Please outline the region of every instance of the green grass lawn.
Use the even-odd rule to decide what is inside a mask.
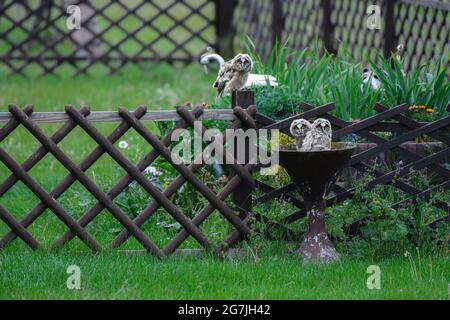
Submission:
[[[430,258],[415,259],[417,275],[406,257],[398,257],[380,261],[347,259],[333,265],[311,266],[302,266],[296,257],[282,249],[278,248],[265,253],[260,259],[227,260],[223,262],[208,256],[201,258],[170,258],[165,261],[158,261],[152,257],[126,254],[122,252],[97,254],[50,254],[43,252],[9,252],[0,254],[0,299],[6,299],[232,299],[442,299],[448,299],[449,269],[448,258],[437,256]],[[81,276],[81,290],[70,290],[66,288],[67,268],[71,265],[80,266]],[[367,267],[375,264],[381,268],[381,290],[369,290],[366,285],[368,276]]]
[[[105,252],[95,255],[87,252],[85,245],[76,239],[60,252],[48,253],[48,248],[67,228],[47,210],[28,230],[44,245],[42,251],[32,252],[18,239],[0,253],[0,299],[7,299],[199,299],[447,299],[450,270],[448,257],[439,255],[415,257],[415,268],[407,258],[399,254],[391,258],[361,258],[344,252],[342,262],[327,266],[303,266],[293,254],[296,244],[290,243],[273,244],[266,241],[256,259],[252,254],[246,259],[221,261],[209,256],[198,258],[170,258],[161,262],[149,255],[132,255],[122,252]],[[185,69],[176,69],[163,65],[141,69],[130,67],[123,74],[106,77],[59,79],[48,77],[31,80],[19,78],[0,78],[0,111],[6,111],[9,103],[20,105],[35,104],[35,111],[63,111],[64,105],[71,104],[77,107],[88,105],[95,111],[117,110],[120,105],[132,110],[141,105],[147,105],[151,109],[168,109],[189,101],[194,103],[213,102],[214,92],[211,86],[215,74],[204,75],[200,66],[192,66]],[[0,204],[6,208],[18,219],[38,203],[36,198],[22,183],[18,183],[0,199]],[[29,172],[48,192],[68,173],[51,155]],[[22,127],[0,144],[17,161],[24,161],[39,145]],[[76,219],[95,201],[79,184],[75,184],[58,200]],[[124,173],[107,157],[103,157],[86,173],[106,191]],[[81,161],[96,145],[82,130],[77,129],[60,143],[61,147],[77,162]],[[120,225],[105,211],[88,227],[88,231],[105,247],[115,236]],[[163,246],[178,231],[167,227],[174,223],[161,211],[143,229],[159,246]],[[130,142],[130,149],[121,151],[135,163],[151,148],[143,140],[131,131],[122,139]],[[232,229],[217,217],[202,225],[202,229],[215,243]],[[74,264],[81,268],[81,291],[71,291],[66,288],[67,267]],[[381,290],[367,290],[367,267],[374,264],[379,265],[382,271]],[[107,135],[118,124],[97,124],[96,128]],[[268,209],[275,215],[281,215],[293,208],[274,206]],[[135,240],[130,239],[120,249],[143,249]],[[61,124],[42,124],[42,128],[49,134],[55,131]],[[181,248],[198,248],[198,244],[190,237]],[[0,182],[11,173],[0,163]],[[0,221],[0,237],[10,230]],[[145,125],[157,132],[155,124],[148,121]],[[255,248],[243,243],[244,248]]]

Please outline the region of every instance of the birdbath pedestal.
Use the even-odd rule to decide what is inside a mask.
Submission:
[[[285,168],[292,180],[298,188],[303,198],[309,221],[308,228],[303,241],[297,253],[304,257],[304,262],[327,263],[339,260],[339,255],[327,234],[325,224],[325,197],[334,183],[339,172],[343,169],[350,158],[355,147],[346,143],[333,143],[331,150],[317,151],[299,151],[295,145],[281,146],[279,152],[280,165]]]

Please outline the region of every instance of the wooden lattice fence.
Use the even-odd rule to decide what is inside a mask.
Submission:
[[[75,237],[80,238],[92,251],[99,251],[103,247],[86,231],[86,227],[106,208],[124,228],[111,243],[108,248],[117,248],[131,236],[137,239],[144,248],[156,256],[161,257],[171,254],[191,235],[206,249],[221,252],[225,247],[230,246],[240,238],[235,235],[250,233],[248,217],[236,214],[224,201],[242,184],[253,186],[254,182],[250,173],[254,165],[231,164],[235,174],[230,177],[224,188],[216,194],[194,174],[206,164],[194,164],[187,166],[175,163],[168,148],[172,142],[171,135],[175,129],[192,128],[203,132],[205,128],[194,128],[194,121],[199,120],[228,120],[230,124],[229,129],[247,128],[256,127],[252,119],[255,112],[254,106],[245,110],[236,106],[234,110],[208,111],[199,106],[190,111],[182,106],[175,111],[147,112],[145,107],[140,107],[132,113],[125,109],[121,109],[117,112],[90,113],[88,108],[76,109],[68,105],[65,113],[33,113],[32,106],[26,106],[23,110],[12,104],[8,113],[0,113],[0,122],[7,122],[0,130],[0,142],[5,140],[21,124],[43,145],[21,164],[17,163],[4,149],[0,147],[0,160],[13,173],[0,184],[0,198],[19,181],[20,181],[40,199],[40,203],[18,221],[0,204],[0,217],[12,230],[0,239],[0,249],[4,248],[18,236],[33,249],[39,248],[40,244],[27,229],[48,207],[67,227],[68,231],[52,244],[53,249],[59,248]],[[158,248],[140,228],[155,212],[160,207],[164,208],[183,228],[164,249]],[[104,154],[109,154],[127,173],[117,184],[106,193],[84,173]],[[52,155],[70,172],[49,194],[36,182],[28,172],[48,154]],[[85,212],[80,219],[76,221],[56,200],[77,181],[82,184],[96,198],[97,203]],[[83,129],[98,145],[79,165],[75,164],[68,155],[57,144],[77,126]],[[113,200],[135,180],[154,200],[132,221]],[[129,129],[133,129],[154,148],[135,166],[112,145],[121,138]],[[188,181],[209,203],[195,214],[194,219],[189,219],[187,214],[171,202],[170,197],[174,194]],[[160,155],[180,173],[167,188],[160,192],[143,174],[144,169],[153,163]],[[216,210],[236,228],[222,243],[214,245],[198,227]],[[175,127],[160,140],[143,125],[145,120],[164,121],[176,121]],[[106,138],[92,124],[97,121],[119,121],[120,125]],[[65,122],[51,137],[47,136],[37,124],[41,122]],[[223,132],[223,142],[229,133]],[[225,157],[226,150],[218,157]],[[196,132],[202,137],[202,132]]]
[[[356,61],[364,60],[367,56],[375,60],[381,51],[386,57],[402,42],[405,46],[405,69],[410,70],[422,63],[436,62],[442,58],[448,63],[450,53],[447,48],[450,41],[450,2],[446,0],[320,0],[163,0],[98,1],[86,0],[0,0],[0,73],[34,76],[39,74],[68,75],[97,74],[118,72],[127,64],[143,64],[150,61],[166,62],[173,64],[197,62],[208,46],[214,47],[220,53],[228,57],[242,45],[242,36],[247,35],[252,39],[262,56],[266,56],[277,40],[290,39],[289,45],[296,50],[308,47],[324,47],[331,52],[335,52],[345,43]],[[382,10],[382,29],[369,31],[366,24],[369,5],[379,5]],[[68,30],[66,23],[69,16],[66,9],[71,5],[77,5],[82,9],[81,29]]]
[[[251,174],[260,165],[231,163],[233,171],[224,188],[217,193],[213,191],[194,174],[205,165],[194,162],[188,166],[174,163],[170,155],[171,135],[178,128],[192,128],[202,137],[205,127],[194,126],[195,120],[229,120],[229,129],[277,129],[289,135],[289,126],[294,119],[302,118],[310,120],[319,117],[328,119],[334,127],[333,139],[339,140],[352,134],[364,139],[370,146],[366,148],[357,148],[348,165],[348,169],[370,175],[372,179],[363,185],[363,190],[370,190],[380,185],[389,185],[408,196],[404,200],[392,204],[392,208],[397,209],[418,200],[429,201],[437,191],[447,192],[450,187],[450,115],[430,123],[418,122],[405,114],[409,106],[403,105],[388,109],[380,105],[375,105],[376,115],[361,121],[345,121],[330,114],[335,107],[332,103],[317,108],[306,104],[298,106],[302,113],[281,121],[275,121],[256,112],[256,107],[252,105],[252,94],[242,93],[234,97],[233,105],[241,104],[244,108],[236,107],[232,110],[206,110],[199,106],[189,110],[182,106],[173,111],[148,111],[143,106],[132,112],[122,108],[117,112],[90,112],[89,108],[76,109],[69,106],[62,113],[34,113],[31,105],[21,109],[14,105],[9,106],[9,112],[0,113],[0,122],[7,122],[0,130],[0,142],[5,141],[19,126],[23,126],[42,145],[21,165],[13,157],[13,152],[7,152],[0,146],[0,160],[12,173],[0,185],[0,200],[19,180],[39,198],[40,203],[18,220],[0,204],[0,218],[11,230],[0,238],[0,250],[19,237],[35,250],[41,245],[29,231],[29,227],[48,209],[65,224],[68,230],[51,245],[55,249],[62,247],[76,236],[94,251],[100,251],[102,247],[87,230],[87,226],[106,208],[121,225],[122,230],[109,245],[109,249],[118,248],[130,237],[134,237],[146,250],[158,257],[170,256],[190,235],[206,250],[222,252],[247,236],[251,232],[253,217],[269,226],[281,227],[286,232],[292,234],[289,224],[304,217],[306,213],[301,199],[297,198],[294,192],[296,188],[292,183],[275,188]],[[161,207],[183,227],[163,249],[155,245],[141,228]],[[48,154],[52,154],[70,173],[50,192],[45,191],[28,172]],[[86,171],[104,154],[108,155],[127,172],[108,192],[102,191],[99,186],[86,175]],[[98,201],[75,220],[57,201],[76,181],[82,184]],[[78,165],[57,145],[78,126],[92,138],[98,146]],[[138,183],[153,199],[132,221],[113,200],[131,183]],[[135,130],[153,149],[135,166],[113,145],[131,129]],[[190,183],[207,201],[206,205],[194,214],[192,219],[171,201],[171,197],[186,183]],[[177,172],[178,176],[162,191],[156,188],[143,174],[143,170],[153,163],[161,155]],[[221,243],[213,244],[199,227],[216,210],[231,224],[233,230]],[[299,209],[286,215],[279,221],[273,221],[262,213],[255,213],[254,207],[281,198]],[[423,191],[403,178],[408,176],[411,170],[425,169],[434,175],[433,185]],[[355,194],[358,188],[336,183],[327,201],[328,205],[341,203]],[[142,124],[147,120],[160,121],[174,121],[175,126],[160,140]],[[426,153],[413,150],[407,145],[423,135],[431,137],[439,146]],[[429,223],[429,227],[435,227],[441,222],[448,222],[450,215],[450,201],[433,199],[430,203],[444,213],[440,218]],[[108,122],[121,121],[107,138],[92,124],[97,121]],[[47,136],[39,126],[41,121],[64,123],[52,136]],[[374,165],[382,154],[396,157],[402,163],[396,166],[382,166]],[[347,234],[356,234],[367,217],[361,217],[346,227]],[[232,131],[224,131],[221,138],[224,144]],[[217,156],[225,160],[228,151],[224,151]],[[232,198],[232,206],[225,201]],[[387,132],[391,135],[379,135]]]

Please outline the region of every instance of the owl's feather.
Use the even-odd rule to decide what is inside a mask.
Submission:
[[[307,134],[303,142],[301,150],[304,151],[316,151],[329,150],[331,149],[332,135],[332,130],[331,125],[329,121],[325,119],[317,119],[313,124],[311,130]]]
[[[225,94],[231,94],[231,92],[241,90],[245,85],[248,79],[249,74],[252,68],[253,63],[251,59],[248,55],[238,54],[237,56],[223,65],[220,70],[217,78],[213,86],[213,87],[217,89],[217,98]]]
[[[295,120],[291,123],[290,130],[291,134],[295,137],[296,141],[297,149],[301,149],[305,138],[308,132],[311,130],[312,126],[310,122],[304,119],[297,119],[299,120]]]

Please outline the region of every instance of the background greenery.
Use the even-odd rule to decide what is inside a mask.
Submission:
[[[274,47],[266,60],[261,59],[253,43],[248,38],[247,43],[247,52],[250,52],[255,64],[255,73],[276,75],[280,86],[274,88],[268,87],[254,88],[256,103],[260,112],[274,119],[282,119],[300,112],[297,107],[302,102],[317,106],[332,102],[336,103],[336,108],[332,113],[342,119],[347,120],[363,119],[376,114],[373,108],[376,102],[389,107],[405,104],[412,106],[426,106],[426,109],[432,109],[432,113],[410,111],[410,115],[424,121],[431,121],[448,115],[447,107],[450,103],[450,84],[446,75],[447,65],[439,63],[434,67],[423,65],[404,75],[402,63],[395,58],[386,59],[379,55],[377,64],[370,60],[367,65],[353,59],[348,52],[347,47],[343,46],[336,57],[326,54],[321,56],[318,51],[313,51],[306,49],[299,51],[292,50],[288,41],[280,45],[280,48]],[[368,67],[373,71],[372,77],[378,76],[381,83],[381,90],[373,90],[370,83],[362,84],[363,69]],[[225,98],[215,104],[215,107],[221,108],[229,104],[229,99]]]

